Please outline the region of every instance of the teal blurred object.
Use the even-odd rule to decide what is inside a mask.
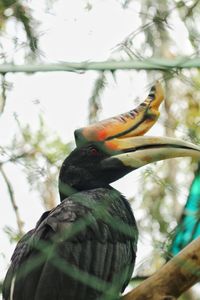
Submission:
[[[172,255],[175,255],[180,251],[193,240],[198,237],[200,236],[200,163],[199,163],[197,171],[195,172],[195,176],[191,185],[189,194],[183,213],[179,223],[175,231],[175,232],[170,251]]]

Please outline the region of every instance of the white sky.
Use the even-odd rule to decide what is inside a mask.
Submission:
[[[40,46],[45,55],[42,59],[49,62],[95,60],[105,60],[111,56],[113,48],[129,34],[140,26],[139,13],[139,1],[127,10],[123,10],[117,0],[97,1],[90,1],[93,6],[90,11],[85,10],[86,1],[75,0],[71,1],[60,0],[54,3],[52,13],[44,13],[44,0],[29,1],[34,10],[35,17],[41,22],[39,29],[41,33]],[[77,128],[84,126],[87,122],[88,102],[96,75],[95,71],[83,74],[58,72],[56,73],[38,73],[33,75],[17,74],[7,74],[6,79],[14,84],[13,88],[8,94],[5,111],[0,120],[1,133],[0,138],[1,145],[8,144],[17,128],[12,113],[17,113],[21,122],[30,124],[34,129],[38,125],[38,113],[42,110],[47,127],[57,133],[67,142],[73,139],[73,131]],[[118,71],[115,82],[112,76],[108,76],[108,85],[102,97],[102,106],[101,119],[128,110],[134,106],[134,99],[139,96],[142,101],[147,95],[146,86],[149,84],[145,72],[130,72]],[[25,229],[28,230],[33,227],[43,211],[41,204],[36,193],[30,193],[19,169],[8,164],[5,168],[14,187],[15,194],[22,218],[25,222]],[[3,180],[0,178],[1,193],[0,210],[0,229],[7,225],[16,228],[15,219]],[[0,249],[0,268],[0,278],[4,275],[14,245],[10,245],[7,236],[1,229]],[[140,170],[113,184],[113,185],[128,197],[133,195],[135,187],[140,176]],[[4,37],[4,43],[7,47],[7,54],[12,55],[12,44],[9,35],[15,35],[17,30],[19,36],[23,39],[24,33],[11,21],[8,25],[7,33]],[[183,25],[179,22],[173,33],[179,37],[180,49],[186,39]],[[16,52],[14,62],[19,63],[23,62],[21,53]],[[162,131],[159,123],[152,131],[155,135]],[[149,247],[148,239],[142,250],[144,255],[144,249]],[[34,104],[34,100],[40,100],[40,105]],[[190,50],[188,45],[184,48]]]

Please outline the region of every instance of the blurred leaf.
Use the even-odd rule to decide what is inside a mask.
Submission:
[[[3,230],[7,235],[10,241],[10,243],[14,243],[18,242],[21,237],[22,237],[17,230],[9,226],[5,226]]]
[[[36,190],[39,194],[46,209],[50,209],[56,205],[55,201],[57,193],[57,179],[60,166],[62,162],[71,150],[71,143],[66,144],[54,133],[50,133],[45,124],[41,115],[39,118],[39,126],[37,131],[33,131],[29,124],[22,125],[17,116],[15,116],[16,122],[17,122],[20,134],[15,135],[11,143],[4,148],[8,157],[8,161],[21,166],[27,178],[31,190]]]
[[[100,97],[102,94],[104,90],[106,85],[106,81],[105,72],[101,72],[95,81],[93,89],[92,94],[89,100],[89,122],[94,122],[98,120],[98,113],[100,109]]]
[[[22,1],[16,0],[0,0],[0,31],[2,31],[6,25],[6,22],[11,18],[15,17],[17,21],[21,23],[23,26],[26,33],[30,48],[33,53],[36,53],[38,49],[38,39],[35,31],[36,29],[36,20],[33,19],[30,9],[25,5],[20,2]]]

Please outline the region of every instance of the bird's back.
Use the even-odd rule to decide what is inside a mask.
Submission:
[[[127,201],[120,193],[113,189],[109,188],[100,188],[77,193],[67,198],[59,205],[54,209],[43,217],[34,229],[27,234],[18,244],[13,255],[11,265],[4,282],[4,300],[60,300],[69,299],[67,300],[99,299],[102,295],[105,300],[107,295],[116,295],[123,291],[130,279],[134,267],[137,239],[137,229],[134,217]]]

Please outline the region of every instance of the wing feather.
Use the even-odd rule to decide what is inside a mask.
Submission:
[[[17,276],[13,291],[14,295],[13,300],[50,300],[73,299],[80,300],[97,298],[102,293],[89,285],[83,283],[71,276],[67,268],[63,272],[52,263],[53,258],[47,256],[43,262],[28,274],[20,280],[18,270],[22,267],[24,263],[31,261],[31,259],[39,257],[41,254],[37,247],[40,242],[44,242],[53,245],[57,255],[64,261],[80,270],[88,273],[108,283],[112,283],[115,279],[117,286],[116,290],[119,292],[125,288],[131,276],[134,265],[136,248],[137,232],[134,218],[131,211],[127,208],[127,204],[121,194],[114,192],[110,198],[110,190],[104,189],[97,189],[94,191],[80,192],[69,197],[54,209],[50,212],[46,212],[37,224],[35,228],[27,233],[18,244],[11,259],[11,265],[9,269],[4,282],[3,293],[5,300],[11,300],[10,295],[13,277]],[[131,226],[130,231],[133,235],[123,233],[113,226],[105,221],[101,214],[98,216],[94,208],[102,202],[102,198],[106,204],[107,211],[111,216],[115,215],[124,222]],[[73,236],[71,233],[79,221],[83,221],[84,218],[89,218],[90,222],[76,230]]]

